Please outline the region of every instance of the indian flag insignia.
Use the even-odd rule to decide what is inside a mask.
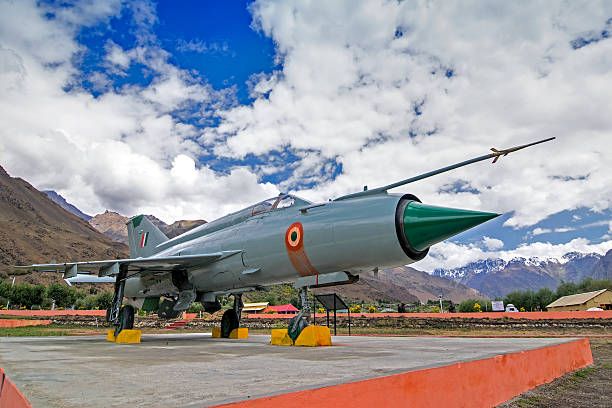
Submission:
[[[146,232],[142,234],[141,239],[140,248],[144,248],[147,243],[149,232]]]

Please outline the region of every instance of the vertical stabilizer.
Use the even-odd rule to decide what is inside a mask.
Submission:
[[[131,219],[126,223],[128,231],[128,239],[131,258],[148,257],[157,252],[156,246],[168,240],[164,233],[159,230],[145,215],[139,215]]]

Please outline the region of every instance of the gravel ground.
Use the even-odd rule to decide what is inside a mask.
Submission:
[[[551,383],[540,386],[498,406],[503,408],[514,407],[537,407],[554,408],[569,407],[592,408],[612,407],[612,338],[592,338],[590,342],[594,361],[593,365],[561,377]]]

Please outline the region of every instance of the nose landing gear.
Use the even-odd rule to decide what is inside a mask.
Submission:
[[[302,309],[298,314],[298,315],[292,318],[289,323],[288,332],[289,337],[295,342],[299,335],[305,327],[310,326],[310,311],[311,307],[310,302],[308,295],[307,287],[302,287],[299,293],[299,296]]]

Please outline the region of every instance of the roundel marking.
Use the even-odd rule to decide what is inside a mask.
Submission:
[[[317,285],[318,283],[318,272],[310,262],[305,252],[303,243],[304,241],[304,233],[302,224],[299,222],[295,222],[285,231],[285,245],[289,259],[297,272],[302,276],[306,276],[317,275]]]
[[[286,232],[285,237],[285,242],[288,250],[297,251],[303,247],[303,228],[301,223],[297,222],[289,227]]]

